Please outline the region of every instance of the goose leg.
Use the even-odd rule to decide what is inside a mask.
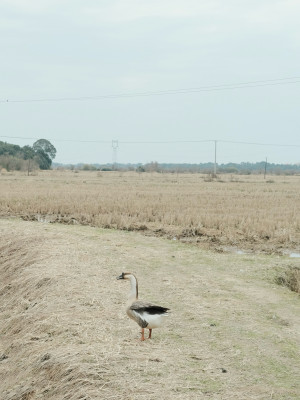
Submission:
[[[147,338],[151,339],[152,329],[149,329],[149,337]]]
[[[142,328],[141,333],[142,337],[141,335],[141,341],[144,341],[145,340],[144,333],[144,328]]]

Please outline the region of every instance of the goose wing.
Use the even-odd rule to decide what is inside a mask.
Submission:
[[[136,301],[130,306],[130,310],[134,311],[140,314],[146,313],[152,315],[160,315],[165,314],[167,313],[169,309],[168,308],[156,305],[146,302],[140,301]]]

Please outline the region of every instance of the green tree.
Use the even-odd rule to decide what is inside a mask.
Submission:
[[[33,160],[35,156],[35,152],[32,147],[31,147],[27,145],[25,147],[24,145],[22,149],[23,155],[24,160],[27,160],[27,169],[28,177],[30,173],[33,165]]]
[[[11,144],[4,142],[0,141],[0,155],[6,155],[17,156],[22,150],[20,146]]]
[[[41,169],[50,169],[52,162],[56,155],[56,149],[48,140],[44,139],[38,139],[33,145],[33,149],[35,152],[37,161]]]
[[[27,145],[22,148],[23,156],[24,160],[33,159],[35,155],[35,152],[31,146],[30,146]]]
[[[51,168],[52,162],[51,158],[42,150],[37,150],[36,152],[36,156],[35,158],[41,170],[47,170]]]

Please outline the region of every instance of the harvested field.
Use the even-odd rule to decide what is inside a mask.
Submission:
[[[299,295],[274,283],[278,273],[299,264],[298,260],[274,255],[217,253],[162,238],[144,236],[137,233],[80,226],[70,226],[22,221],[18,219],[1,219],[0,225],[0,397],[4,400],[118,399],[122,400],[155,399],[274,400],[298,400],[300,396],[300,379],[299,372],[300,318]],[[138,326],[128,319],[124,311],[128,285],[115,279],[122,271],[132,271],[139,279],[141,298],[170,307],[173,313],[164,327],[153,331],[153,339],[140,342]]]
[[[148,235],[164,236],[198,244],[205,248],[214,248],[221,252],[230,247],[281,254],[288,250],[300,252],[300,176],[277,176],[264,180],[262,176],[221,176],[216,180],[209,179],[208,175],[192,174],[169,174],[125,172],[98,172],[44,171],[35,176],[26,176],[19,173],[0,175],[0,216],[20,216],[24,219],[71,224],[78,224],[126,230],[138,230]]]

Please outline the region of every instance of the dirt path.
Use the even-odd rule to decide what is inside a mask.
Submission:
[[[149,399],[196,399],[239,400],[260,399],[287,400],[300,398],[299,354],[300,336],[300,315],[299,296],[273,283],[275,270],[300,261],[276,256],[217,254],[165,239],[143,236],[136,233],[96,229],[88,227],[55,225],[0,219],[0,400],[61,399]],[[123,271],[135,273],[139,279],[140,298],[172,308],[172,315],[165,327],[153,331],[153,339],[142,343],[139,339],[139,328],[125,316],[125,305],[129,285],[114,278]]]

